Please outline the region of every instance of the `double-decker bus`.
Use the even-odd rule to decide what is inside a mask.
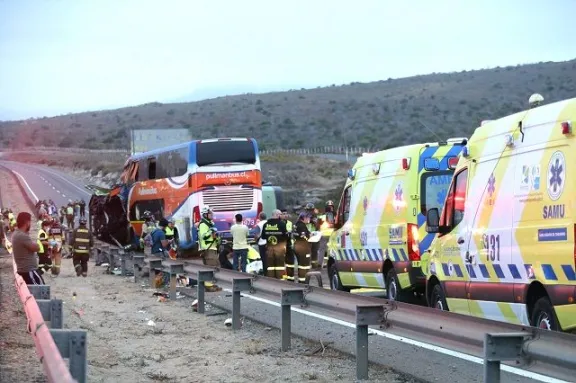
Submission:
[[[134,155],[127,159],[121,177],[121,183],[111,190],[106,190],[90,187],[95,193],[90,205],[96,231],[105,241],[111,237],[122,244],[127,244],[141,236],[144,212],[150,211],[158,221],[160,218],[175,219],[180,237],[180,249],[191,249],[197,242],[196,226],[201,219],[200,212],[204,206],[209,206],[214,212],[214,220],[217,228],[225,237],[234,221],[235,214],[240,213],[244,218],[244,224],[251,228],[256,225],[258,216],[262,209],[262,181],[257,142],[251,138],[221,138],[217,139],[197,140]]]

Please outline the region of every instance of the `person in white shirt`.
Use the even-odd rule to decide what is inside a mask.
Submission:
[[[238,271],[240,266],[242,272],[246,272],[248,250],[249,248],[248,240],[249,230],[247,226],[242,223],[243,219],[242,214],[236,214],[235,219],[236,223],[231,227],[230,231],[232,235],[233,239],[233,270]]]
[[[263,275],[266,275],[267,266],[266,243],[265,239],[261,238],[261,234],[263,229],[263,225],[267,222],[267,217],[265,213],[261,212],[259,216],[259,221],[257,225],[259,229],[257,236],[258,238],[258,246],[260,257],[261,258]]]

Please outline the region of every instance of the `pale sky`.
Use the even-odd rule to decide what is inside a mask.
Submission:
[[[155,101],[166,102],[184,96],[216,89],[230,92],[311,87],[357,81],[367,82],[434,72],[457,71],[544,61],[562,61],[576,58],[575,20],[576,0],[394,0],[138,0],[0,0],[0,120],[35,117],[134,105]]]

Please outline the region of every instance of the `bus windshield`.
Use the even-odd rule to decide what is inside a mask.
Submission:
[[[256,153],[255,148],[252,142],[248,140],[244,141],[229,140],[223,141],[205,142],[198,142],[196,149],[196,162],[199,167],[217,164],[233,163],[256,164]]]
[[[439,211],[442,211],[446,197],[454,172],[453,170],[447,170],[443,171],[432,171],[424,173],[421,180],[421,212],[424,216],[430,208],[438,208]]]

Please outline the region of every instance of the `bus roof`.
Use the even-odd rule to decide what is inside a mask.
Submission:
[[[168,151],[180,149],[188,147],[192,144],[197,143],[207,142],[226,141],[254,141],[254,138],[218,138],[214,139],[206,139],[194,140],[179,144],[169,146],[153,150],[132,155],[127,159],[126,163],[131,161],[135,161]]]

